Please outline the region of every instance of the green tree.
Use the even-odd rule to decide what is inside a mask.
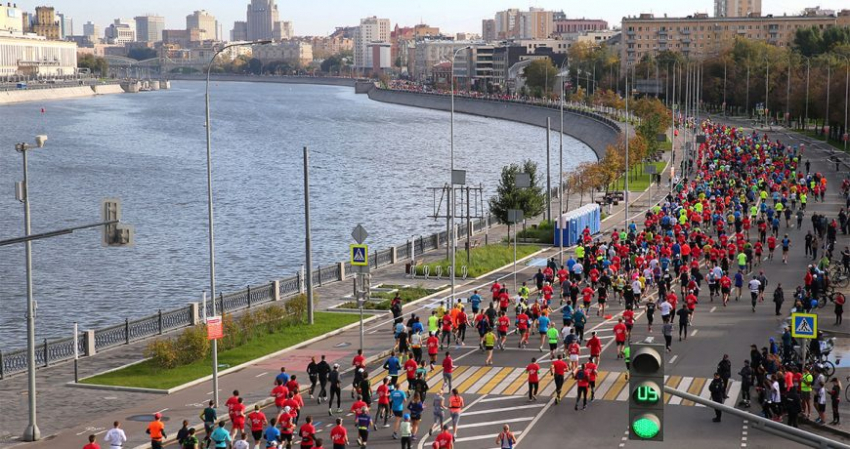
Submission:
[[[340,70],[343,64],[342,58],[338,55],[334,55],[325,59],[321,64],[321,70],[326,73],[330,73],[334,70]]]
[[[805,56],[810,57],[816,54],[819,54],[823,43],[820,31],[820,29],[816,27],[810,27],[808,28],[799,28],[796,30],[793,42],[795,49]]]
[[[87,68],[94,74],[98,74],[101,76],[106,76],[108,72],[108,63],[105,58],[99,57],[89,54],[78,56],[78,68]]]
[[[490,212],[495,216],[500,223],[508,223],[508,209],[521,209],[526,217],[533,217],[543,213],[545,206],[545,195],[538,178],[538,167],[536,163],[530,160],[526,160],[521,164],[513,164],[503,167],[497,192],[489,201]],[[529,174],[530,180],[530,187],[520,189],[515,186],[516,175],[523,172]]]
[[[247,70],[248,72],[256,75],[260,75],[262,73],[263,65],[262,61],[256,58],[253,58],[248,61],[248,65]]]
[[[538,97],[548,92],[552,92],[556,83],[557,71],[551,60],[547,58],[538,59],[531,62],[525,69],[524,75],[528,86]]]

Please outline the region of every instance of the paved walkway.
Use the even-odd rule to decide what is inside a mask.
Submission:
[[[194,420],[202,407],[212,396],[210,384],[205,383],[168,396],[144,393],[76,388],[65,384],[73,381],[73,363],[65,363],[37,371],[39,425],[43,440],[26,447],[79,448],[89,433],[104,433],[115,419],[121,420],[131,442],[127,447],[133,447],[144,442],[145,415],[160,411],[169,419],[168,426],[173,431],[185,417]],[[353,329],[302,349],[293,350],[235,373],[220,377],[220,400],[225,399],[233,389],[239,389],[248,404],[267,399],[272,384],[273,373],[285,364],[290,372],[303,373],[311,355],[325,354],[329,362],[339,361],[343,368],[348,367],[357,347],[359,329]],[[26,376],[18,375],[0,382],[0,395],[3,399],[3,409],[19,411],[4,415],[0,428],[0,446],[16,445],[27,423],[27,391]],[[81,378],[139,360],[147,341],[141,341],[81,359],[79,373]],[[382,316],[366,326],[364,344],[366,357],[376,357],[385,353],[391,321]],[[420,284],[426,287],[446,286],[448,279],[407,279],[403,263],[373,271],[373,283]],[[352,291],[350,282],[337,282],[317,288],[321,309],[337,304]],[[667,189],[652,188],[652,199],[647,192],[631,194],[631,219],[639,218],[649,204],[664,199]],[[483,279],[457,280],[457,296],[468,297],[475,288],[486,288],[494,278],[512,277],[512,269],[506,268]],[[603,225],[603,229],[622,228],[624,223],[624,202],[611,208],[610,215]],[[405,313],[424,314],[448,293],[444,291],[434,299],[405,307]],[[493,226],[488,232],[490,242],[500,241],[507,236],[507,226]],[[445,248],[424,254],[426,262],[445,257]],[[521,277],[530,278],[538,267],[525,265],[518,267]],[[558,248],[550,248],[537,257],[543,258],[556,257]],[[668,185],[669,169],[663,176],[661,185]],[[579,205],[579,197],[571,198],[569,204]],[[553,213],[557,213],[557,199],[554,199]],[[133,416],[140,416],[143,421],[132,421]],[[529,223],[539,222],[539,217]],[[473,238],[483,240],[482,235]]]

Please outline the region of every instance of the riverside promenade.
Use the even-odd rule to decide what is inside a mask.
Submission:
[[[120,420],[130,440],[126,448],[145,444],[144,428],[151,414],[161,411],[168,420],[167,427],[173,436],[182,419],[189,419],[193,426],[200,409],[212,396],[211,383],[207,382],[169,395],[73,387],[73,363],[64,363],[37,371],[39,424],[44,439],[26,447],[78,448],[89,433],[103,435],[115,419]],[[282,366],[304,378],[303,372],[311,355],[326,355],[329,363],[339,362],[343,369],[348,368],[358,345],[359,330],[356,326],[302,348],[287,351],[220,378],[220,395],[222,402],[233,389],[239,389],[248,404],[266,400],[272,384],[273,375]],[[21,444],[18,439],[27,423],[27,389],[25,376],[15,376],[0,382],[0,394],[4,399],[4,408],[17,411],[5,415],[0,428],[0,446],[5,447]],[[119,347],[80,360],[80,377],[86,377],[140,360],[142,351],[150,339]],[[368,359],[383,357],[389,349],[386,338],[391,337],[390,323],[385,313],[368,318],[365,331],[364,354]],[[446,286],[448,279],[411,280],[405,276],[403,263],[374,271],[372,285],[380,283],[421,285],[427,288]],[[486,290],[494,279],[512,277],[512,266],[508,265],[477,279],[457,280],[457,296],[465,299],[476,289]],[[338,304],[351,292],[351,283],[338,282],[315,289],[322,309]],[[649,205],[662,199],[669,190],[655,186],[651,193],[632,193],[631,219],[639,218]],[[448,296],[448,289],[406,306],[403,313],[424,316],[441,300]],[[624,220],[624,203],[620,202],[603,223],[603,229],[623,228]],[[488,230],[490,243],[501,242],[507,235],[507,226],[494,226]],[[520,280],[528,279],[537,269],[537,265],[518,265]],[[534,256],[538,262],[557,255],[557,248],[549,248]],[[425,263],[445,257],[445,248],[425,254]],[[579,199],[576,194],[569,199],[570,206],[577,207]],[[667,187],[669,170],[665,170],[661,185]],[[350,382],[350,373],[345,373],[343,383]],[[559,209],[556,198],[553,205],[553,214]],[[677,153],[683,143],[676,142]],[[484,240],[480,234],[473,239]],[[539,222],[539,217],[528,223]]]

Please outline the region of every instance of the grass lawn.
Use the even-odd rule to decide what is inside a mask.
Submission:
[[[298,325],[287,328],[282,332],[264,335],[251,341],[246,345],[218,353],[218,360],[221,368],[232,367],[292,346],[310,339],[338,329],[359,320],[359,315],[327,312],[315,312],[315,322],[314,326]],[[169,370],[162,369],[147,361],[119,370],[85,379],[81,383],[161,389],[168,389],[212,374],[211,359],[206,359]]]
[[[477,277],[513,262],[514,255],[512,246],[504,245],[488,245],[472,249],[471,258],[472,263],[468,267],[468,276]],[[416,266],[417,275],[424,274],[423,267],[428,265],[430,269],[430,275],[436,275],[436,268],[438,265],[442,267],[442,276],[448,276],[449,272],[450,260],[440,260],[442,261]],[[540,247],[532,245],[522,245],[517,247],[517,259],[522,258],[540,250]],[[466,251],[458,251],[456,255],[457,276],[461,276],[461,268],[466,262],[467,256]]]
[[[402,305],[435,293],[440,290],[423,288],[422,286],[408,287],[403,288],[399,285],[391,285],[387,284],[380,287],[385,288],[394,288],[399,290],[398,293],[402,301]],[[378,302],[374,301],[370,301],[364,304],[364,309],[371,310],[390,310],[391,301],[394,297],[396,293],[382,292],[376,292],[371,295],[372,298],[380,298],[385,300]],[[339,306],[342,308],[355,309],[359,307],[356,301],[349,301]]]
[[[659,148],[663,151],[671,151],[672,149],[672,141],[668,139],[667,141],[659,143]]]
[[[629,191],[636,192],[640,192],[646,190],[649,186],[650,179],[651,175],[646,173],[641,174],[634,174],[629,177]],[[661,161],[645,164],[646,165],[655,165],[657,173],[661,173],[664,169],[666,165],[666,161]],[[620,178],[612,184],[611,190],[623,190],[623,178]]]
[[[795,129],[794,131],[800,134],[802,134],[815,140],[822,142],[826,142],[824,135],[819,135],[812,130],[807,131],[803,131]],[[833,147],[839,150],[844,150],[844,144],[845,143],[833,140],[831,140],[827,143]]]
[[[535,227],[529,227],[518,233],[518,238],[523,239],[532,239],[539,243],[552,244],[554,236],[554,229],[553,222],[546,220],[544,220]]]

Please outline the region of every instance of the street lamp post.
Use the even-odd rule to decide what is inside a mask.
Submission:
[[[455,299],[456,267],[456,234],[454,224],[454,142],[454,131],[455,85],[454,64],[456,57],[459,52],[471,49],[471,46],[465,46],[454,51],[451,59],[450,70],[451,107],[450,120],[450,180],[449,184],[450,192],[447,204],[447,212],[449,224],[449,235],[447,235],[451,240],[450,246],[451,248],[451,265],[450,272],[451,294],[449,302],[449,308],[453,307]]]
[[[842,138],[844,141],[844,151],[847,151],[848,140],[848,136],[850,136],[850,133],[848,133],[848,100],[850,100],[850,57],[845,57],[845,66],[846,70],[845,89],[844,132]]]
[[[31,241],[27,240],[25,244],[26,272],[27,310],[26,316],[27,322],[27,346],[29,422],[23,436],[23,441],[36,441],[41,438],[40,431],[37,425],[36,395],[36,382],[35,373],[36,369],[35,356],[35,311],[33,295],[32,258],[32,250]],[[27,143],[19,143],[15,145],[16,152],[21,153],[23,162],[23,179],[20,199],[24,206],[25,236],[30,236],[31,230],[30,205],[28,191],[28,181],[27,152],[36,148],[42,148],[48,137],[40,134],[36,139],[35,147]]]
[[[766,56],[765,61],[766,74],[765,77],[765,99],[764,108],[765,128],[769,127],[769,111],[768,107],[769,87],[769,60]]]
[[[831,61],[827,60],[827,71],[826,94],[826,111],[825,115],[824,122],[826,133],[826,142],[829,143],[829,111],[830,91],[830,87],[831,69],[830,62]]]
[[[629,105],[628,107],[629,95],[628,75],[625,81],[625,107],[626,119],[625,142],[625,166],[624,189],[624,229],[627,234],[629,233],[628,227],[629,213],[629,146],[630,134],[629,132],[630,126]]]
[[[807,130],[808,120],[809,98],[809,92],[810,70],[810,57],[805,57],[807,62],[806,71],[806,95],[804,119],[803,128],[805,133]]]
[[[205,93],[205,111],[206,145],[207,179],[209,251],[210,288],[212,303],[211,315],[216,316],[215,264],[214,219],[214,210],[212,184],[211,139],[210,106],[210,83],[211,69],[218,55],[229,48],[239,46],[260,45],[270,43],[270,40],[259,41],[231,44],[225,46],[217,50],[210,60],[207,70]],[[217,406],[219,402],[217,346],[217,339],[212,339],[212,369],[213,401]],[[308,302],[308,308],[313,307]]]
[[[565,72],[563,67],[568,66],[569,59],[567,55],[561,65],[560,82],[561,86],[560,109],[559,152],[559,188],[558,192],[559,202],[559,209],[558,222],[564,213],[563,195],[564,191],[563,173],[563,144],[564,122],[565,81],[563,76],[568,75],[568,70]],[[562,266],[564,262],[563,257],[563,238],[560,238],[559,251],[559,266]],[[553,225],[553,229],[558,227]],[[557,230],[561,233],[560,229]]]
[[[786,122],[786,126],[790,128],[791,123],[790,108],[790,102],[791,80],[791,73],[792,64],[791,53],[789,53],[787,72],[786,99],[786,110],[785,114]]]

